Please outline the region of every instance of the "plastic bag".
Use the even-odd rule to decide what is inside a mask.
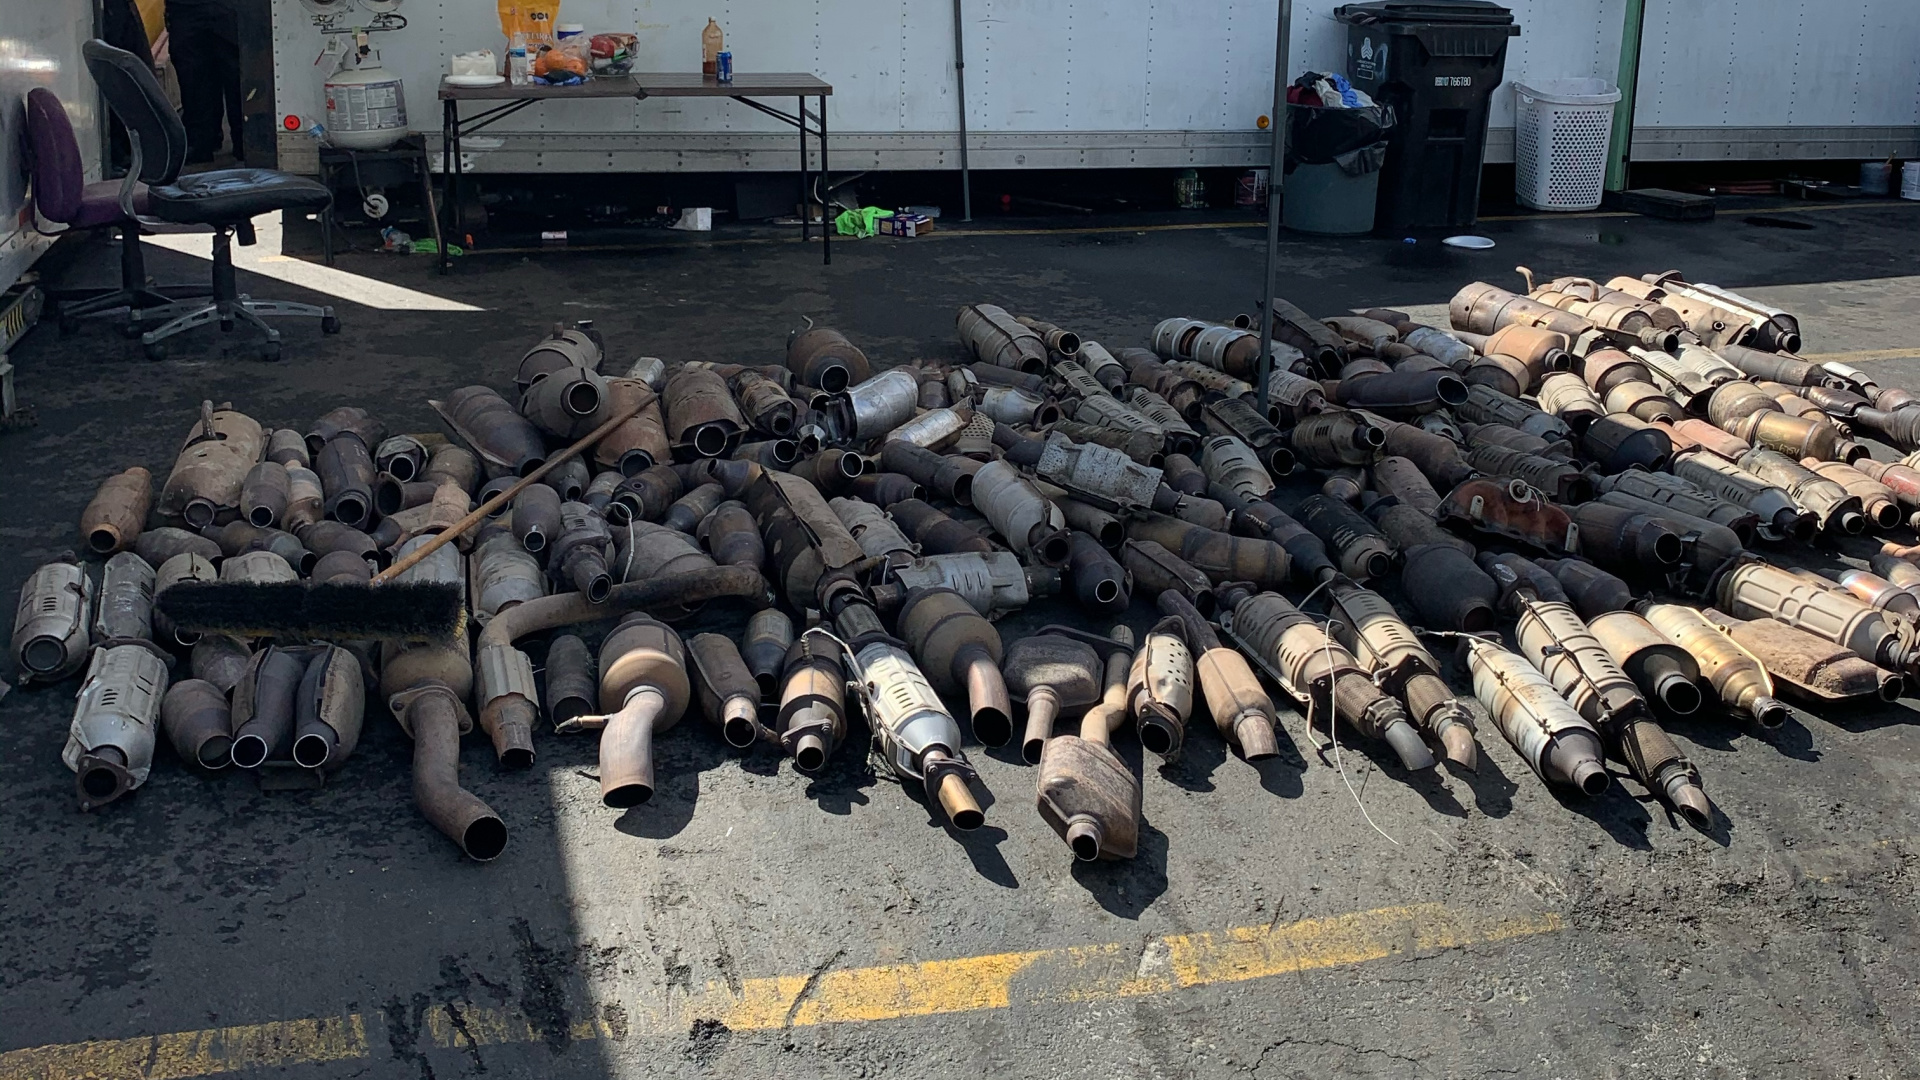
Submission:
[[[1384,141],[1395,122],[1391,106],[1377,106],[1366,108],[1331,108],[1289,103],[1288,110],[1287,166],[1334,163],[1339,157]]]

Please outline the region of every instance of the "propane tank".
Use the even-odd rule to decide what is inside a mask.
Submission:
[[[335,147],[358,150],[374,150],[387,148],[409,131],[402,79],[381,67],[375,51],[370,57],[344,60],[342,67],[326,79],[323,88],[327,141]]]

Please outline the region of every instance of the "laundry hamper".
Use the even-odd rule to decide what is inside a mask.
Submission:
[[[1615,107],[1622,93],[1608,81],[1598,78],[1576,78],[1515,83],[1516,114],[1515,129],[1516,198],[1524,206],[1547,211],[1580,211],[1596,209],[1601,201]]]

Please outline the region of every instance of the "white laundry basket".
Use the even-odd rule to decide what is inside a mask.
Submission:
[[[1550,211],[1585,211],[1600,206],[1615,106],[1623,95],[1610,82],[1599,77],[1516,82],[1515,158],[1517,199],[1523,206]]]

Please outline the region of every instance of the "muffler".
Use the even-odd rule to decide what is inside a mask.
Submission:
[[[11,638],[18,680],[22,683],[59,681],[80,670],[91,644],[89,627],[94,595],[93,583],[81,565],[70,555],[41,565],[22,586]]]
[[[684,367],[668,379],[662,398],[664,404],[667,438],[672,446],[686,448],[692,455],[712,458],[723,457],[739,444],[747,428],[746,420],[741,414],[725,381],[712,371]]]
[[[209,401],[201,403],[201,416],[185,440],[161,492],[157,505],[161,515],[184,519],[192,528],[200,528],[238,512],[244,477],[263,456],[267,436],[257,421],[227,406],[217,409]]]
[[[1591,797],[1603,793],[1609,784],[1599,732],[1561,697],[1551,682],[1517,655],[1483,639],[1468,637],[1463,640],[1476,696],[1487,709],[1501,733],[1540,778],[1551,785],[1574,788]]]
[[[103,648],[95,652],[80,690],[61,759],[76,776],[76,792],[81,810],[89,811],[108,804],[144,784],[150,770],[163,698],[168,684],[166,655],[149,641]]]
[[[975,505],[1016,553],[1051,567],[1065,566],[1070,555],[1070,542],[1065,521],[1058,508],[1048,501],[1007,461],[995,461],[981,468],[974,476],[973,495]]]
[[[1689,653],[1724,705],[1735,714],[1755,720],[1762,728],[1779,728],[1792,713],[1785,703],[1775,697],[1772,679],[1760,660],[1707,620],[1699,611],[1682,605],[1647,602],[1639,611],[1657,630]]]
[[[759,687],[733,640],[722,634],[707,633],[695,636],[686,642],[686,651],[696,676],[695,684],[704,714],[719,730],[727,744],[737,749],[750,748],[764,736],[757,717],[760,697]]]
[[[1415,771],[1434,767],[1434,758],[1398,701],[1386,695],[1366,674],[1353,655],[1283,596],[1272,592],[1257,593],[1238,582],[1221,588],[1221,624],[1249,656],[1258,661],[1284,690],[1313,713],[1337,716],[1367,738],[1387,742],[1405,768]]]
[[[182,760],[210,772],[229,765],[231,744],[230,709],[225,692],[213,683],[200,678],[191,678],[172,684],[161,702],[160,727]]]
[[[862,351],[856,347],[840,332],[831,328],[813,326],[809,319],[809,327],[789,334],[786,353],[786,365],[801,384],[819,388],[829,393],[839,393],[848,386],[866,380],[870,374],[870,364]]]
[[[101,556],[113,555],[131,546],[144,527],[152,503],[151,474],[144,467],[134,466],[109,478],[102,483],[81,515],[80,532],[90,550]]]
[[[1330,632],[1341,645],[1348,649],[1383,689],[1404,701],[1415,723],[1443,747],[1447,760],[1470,771],[1477,770],[1478,754],[1470,712],[1461,706],[1445,683],[1438,662],[1385,598],[1370,590],[1337,579],[1329,586]]]
[[[959,308],[957,319],[960,340],[980,361],[1001,367],[1036,374],[1045,373],[1048,363],[1048,349],[1040,334],[1019,322],[1003,308],[990,304],[975,304]]]
[[[847,671],[841,648],[823,631],[810,630],[791,643],[782,660],[776,727],[781,746],[802,773],[817,773],[846,736],[846,707]]]
[[[897,627],[936,691],[948,694],[965,693],[969,703],[970,724],[977,740],[990,747],[1005,745],[1012,738],[1011,705],[999,665],[1002,655],[1001,638],[990,622],[961,594],[948,588],[920,588],[909,592],[897,615]]]
[[[1041,815],[1065,841],[1080,861],[1130,858],[1136,853],[1141,806],[1140,780],[1110,747],[1110,735],[1127,717],[1127,681],[1131,666],[1130,635],[1124,628],[1116,629],[1126,641],[1112,640],[1106,646],[1104,679],[1100,679],[1100,660],[1087,645],[1086,659],[1074,661],[1075,677],[1094,674],[1092,690],[1099,697],[1082,716],[1079,733],[1045,738],[1043,745],[1028,756],[1040,766],[1037,775],[1037,804]],[[1029,736],[1034,730],[1030,697]],[[1082,669],[1091,660],[1092,672]]]
[[[601,727],[599,761],[603,804],[625,810],[649,801],[655,791],[653,749],[655,736],[677,724],[692,697],[683,643],[670,627],[637,613],[624,618],[603,644],[599,655],[601,716],[579,717],[582,728]]]

